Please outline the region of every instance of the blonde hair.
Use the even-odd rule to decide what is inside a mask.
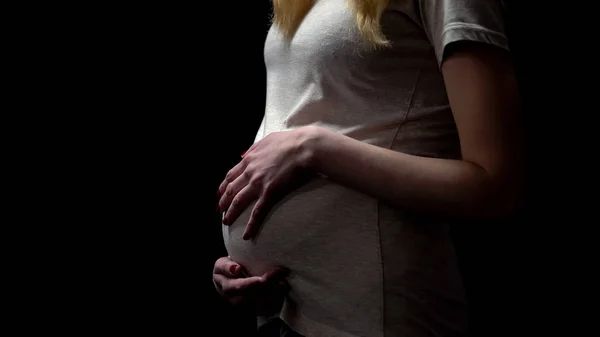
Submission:
[[[389,42],[382,33],[380,25],[381,17],[390,0],[346,0],[351,10],[353,11],[357,27],[367,47],[376,47],[387,46]],[[313,6],[315,0],[273,0],[273,22],[288,40],[291,40],[303,19]]]

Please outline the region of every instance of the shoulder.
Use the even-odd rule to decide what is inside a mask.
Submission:
[[[504,7],[501,0],[390,0],[389,9],[402,12],[412,18],[424,31],[435,52],[439,65],[441,65],[449,45],[455,42],[470,41],[494,46],[502,49],[509,50],[508,43],[505,33],[504,16]]]

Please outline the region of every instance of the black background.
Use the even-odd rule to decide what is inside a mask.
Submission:
[[[225,254],[216,209],[216,190],[223,177],[252,142],[264,109],[265,75],[262,50],[269,23],[270,1],[206,2],[190,4],[154,4],[78,8],[75,16],[71,7],[50,19],[53,28],[43,25],[34,30],[32,69],[41,78],[34,84],[43,90],[43,114],[33,122],[42,130],[51,125],[52,145],[36,145],[50,152],[40,178],[50,188],[38,197],[50,205],[42,216],[54,224],[37,231],[40,241],[50,241],[52,247],[44,250],[44,267],[39,269],[33,288],[42,300],[33,310],[51,318],[42,324],[45,330],[77,333],[151,333],[161,335],[244,336],[253,328],[252,318],[225,305],[214,291],[211,276],[214,261]],[[533,2],[505,1],[508,6],[508,31],[527,117],[528,182],[527,208],[513,223],[459,227],[455,236],[473,310],[473,336],[533,336],[551,321],[554,332],[570,307],[558,303],[574,290],[565,291],[564,280],[575,279],[581,255],[571,253],[577,225],[586,222],[583,210],[595,209],[591,199],[573,199],[587,174],[592,132],[584,132],[591,109],[583,98],[595,95],[571,84],[574,64],[565,59],[585,54],[586,41],[575,40],[578,28],[562,21],[563,15],[543,13],[546,5],[524,7]],[[44,8],[35,13],[45,17]],[[567,37],[555,37],[559,30]]]

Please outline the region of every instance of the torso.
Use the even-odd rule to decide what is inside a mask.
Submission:
[[[283,265],[291,270],[289,281],[293,288],[280,316],[296,330],[308,336],[385,336],[429,336],[431,327],[444,336],[454,336],[466,326],[466,307],[453,247],[448,234],[448,223],[388,206],[373,198],[322,178],[317,178],[290,194],[276,206],[265,222],[256,240],[245,242],[241,238],[251,207],[231,226],[223,227],[224,240],[230,256],[254,274],[259,274],[276,265]],[[271,132],[292,129],[307,125],[319,125],[374,145],[421,156],[460,158],[459,142],[437,61],[427,37],[421,28],[410,1],[400,1],[398,6],[387,11],[383,19],[384,32],[393,44],[388,50],[368,51],[362,50],[357,29],[344,0],[318,0],[288,46],[275,27],[270,30],[265,45],[265,59],[267,70],[267,100],[265,118],[257,135],[257,141]]]

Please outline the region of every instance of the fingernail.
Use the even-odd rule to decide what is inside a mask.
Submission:
[[[242,238],[244,239],[242,240],[246,240],[246,241],[250,239],[252,237],[248,234],[244,234]]]
[[[223,217],[222,222],[224,225],[228,225],[228,219],[225,215],[225,217]]]
[[[243,158],[247,152],[248,151],[246,151],[242,153],[241,157]]]
[[[235,265],[231,265],[230,268],[230,272],[234,274],[238,273],[237,272],[237,267],[239,266]]]

